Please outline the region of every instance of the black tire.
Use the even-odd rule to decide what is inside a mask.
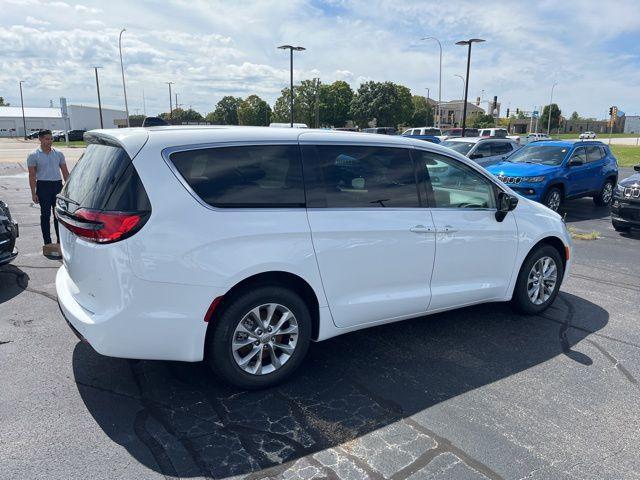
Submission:
[[[543,204],[552,210],[558,212],[562,203],[562,192],[560,188],[556,187],[551,187],[545,194],[543,201]]]
[[[553,302],[557,296],[564,273],[564,265],[560,254],[557,249],[550,245],[541,245],[533,250],[528,256],[524,262],[519,272],[511,302],[512,307],[520,313],[536,315],[547,309]],[[555,263],[557,270],[557,279],[553,290],[548,299],[539,305],[535,304],[529,297],[527,289],[528,277],[533,268],[535,263],[543,257],[550,257]]]
[[[631,227],[614,222],[612,222],[613,227],[615,231],[620,232],[627,233],[631,231]]]
[[[596,205],[602,207],[609,206],[613,197],[613,190],[615,186],[613,179],[607,179],[603,185],[601,189],[597,194],[593,196],[593,200]]]
[[[286,288],[278,286],[263,286],[242,292],[231,300],[230,304],[225,307],[221,315],[212,326],[213,330],[207,335],[206,355],[205,359],[212,370],[227,382],[240,388],[249,390],[266,388],[274,386],[288,378],[299,367],[307,352],[311,338],[312,322],[308,307],[302,299],[294,292]],[[286,362],[273,372],[261,375],[252,374],[245,371],[236,363],[233,353],[232,344],[235,329],[246,314],[256,307],[270,303],[279,304],[289,309],[296,319],[298,328],[297,342],[293,352]],[[254,348],[251,343],[248,347]],[[263,354],[267,357],[268,351]]]

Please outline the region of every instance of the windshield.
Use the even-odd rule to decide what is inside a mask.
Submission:
[[[475,143],[456,141],[443,141],[440,145],[447,147],[465,156],[475,144]]]
[[[520,149],[510,156],[506,161],[517,163],[533,163],[547,165],[560,165],[569,151],[569,147],[549,146],[536,145],[534,146],[526,146]]]

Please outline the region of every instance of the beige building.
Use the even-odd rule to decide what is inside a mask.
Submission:
[[[464,100],[452,100],[454,101],[443,102],[440,104],[441,124],[444,127],[460,127],[462,123]],[[470,102],[467,102],[467,126],[471,125],[476,116],[485,114],[484,110],[478,106]]]

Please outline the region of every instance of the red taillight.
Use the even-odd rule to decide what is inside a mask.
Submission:
[[[117,241],[133,233],[136,228],[141,226],[141,222],[143,218],[143,214],[139,213],[102,211],[86,209],[79,209],[72,214],[74,215],[59,214],[56,218],[73,233],[86,240],[98,243],[108,243]]]

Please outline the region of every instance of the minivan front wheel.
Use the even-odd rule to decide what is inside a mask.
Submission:
[[[531,252],[521,267],[512,298],[512,305],[517,311],[527,314],[539,314],[548,308],[556,298],[564,273],[564,266],[558,250],[550,245],[541,245]]]
[[[302,362],[309,346],[311,334],[311,318],[305,302],[295,293],[285,288],[277,286],[267,286],[245,291],[235,298],[224,310],[220,318],[214,320],[213,330],[208,337],[207,360],[210,366],[217,374],[230,383],[241,388],[250,389],[266,388],[275,385],[290,376]]]

